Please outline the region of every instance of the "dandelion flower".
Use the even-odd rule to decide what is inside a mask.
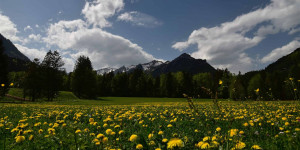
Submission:
[[[24,141],[25,139],[25,137],[23,136],[17,136],[16,138],[16,142],[19,143]]]
[[[141,144],[137,144],[136,149],[143,149],[143,145]]]
[[[129,141],[134,142],[137,140],[138,136],[134,134],[130,136]]]
[[[219,80],[219,84],[222,85],[223,81],[221,80]]]
[[[170,139],[170,140],[167,144],[167,148],[170,149],[177,148],[175,147],[179,148],[184,146],[184,144],[182,140],[178,138],[172,138],[174,139]]]
[[[238,142],[235,146],[236,149],[242,149],[246,147],[246,144],[242,142]]]
[[[250,148],[252,149],[261,150],[262,148],[258,145],[254,145]]]

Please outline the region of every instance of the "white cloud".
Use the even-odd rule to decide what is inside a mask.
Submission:
[[[206,59],[214,66],[226,66],[230,70],[234,72],[240,71],[245,72],[253,69],[253,60],[247,56],[245,50],[255,46],[258,44],[270,34],[275,34],[279,32],[288,32],[300,24],[300,0],[272,0],[270,4],[267,6],[237,17],[232,21],[223,23],[219,26],[208,28],[203,27],[197,30],[194,30],[190,35],[187,41],[179,42],[175,43],[172,47],[181,51],[187,48],[191,45],[198,44],[198,51],[192,53],[192,57]],[[254,32],[253,37],[247,37],[246,33]],[[257,26],[257,32],[255,30]]]
[[[46,51],[44,51],[32,48],[29,48],[25,46],[18,44],[14,44],[18,49],[19,50],[28,57],[30,58],[28,59],[34,60],[32,59],[37,58],[41,60],[42,60],[46,54]]]
[[[41,35],[39,34],[31,34],[27,37],[30,39],[37,42],[40,42],[41,38]]]
[[[34,26],[37,28],[39,28],[39,25],[37,24]]]
[[[123,9],[124,5],[124,4],[123,0],[97,0],[93,2],[86,2],[86,3],[82,11],[82,13],[89,24],[91,24],[95,27],[96,26],[98,26],[102,28],[111,26],[111,23],[106,19],[112,16],[117,12],[118,12]]]
[[[147,27],[153,27],[157,26],[162,25],[162,22],[152,16],[139,12],[135,11],[130,11],[132,12],[126,12],[118,16],[118,20],[121,21],[129,22],[133,24],[133,25]]]
[[[24,30],[24,31],[31,30],[32,30],[31,25],[30,27],[29,25],[25,27]]]
[[[123,65],[129,65],[147,62],[154,60],[155,58],[151,55],[145,52],[141,47],[122,37],[117,35],[112,34],[103,30],[99,28],[88,28],[88,25],[84,21],[79,19],[80,20],[66,21],[60,21],[50,26],[47,32],[47,37],[44,38],[44,41],[50,45],[54,45],[64,50],[70,49],[74,50],[71,56],[75,59],[81,55],[89,56],[93,64],[95,69],[97,69],[108,66],[115,67]]]
[[[11,21],[9,17],[1,14],[1,11],[0,14],[0,33],[5,37],[13,41],[18,41],[20,40],[16,35],[18,32],[16,25]]]
[[[269,63],[275,61],[281,57],[286,55],[292,52],[296,49],[300,47],[300,41],[296,40],[294,40],[292,41],[286,45],[283,46],[279,48],[277,48],[273,50],[268,54],[261,59],[261,62],[264,63]]]

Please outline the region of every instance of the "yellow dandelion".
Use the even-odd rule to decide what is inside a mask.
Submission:
[[[223,81],[221,80],[219,80],[219,84],[222,85]]]
[[[203,143],[200,148],[203,149],[209,149],[210,148],[210,144],[208,143]]]
[[[134,142],[137,140],[138,136],[134,134],[130,136],[129,141]]]
[[[148,137],[148,139],[152,139],[154,135],[155,134],[149,134]]]
[[[137,144],[136,149],[143,149],[143,145],[141,144]]]
[[[164,132],[163,131],[159,131],[158,133],[159,135],[163,135]]]
[[[96,135],[98,136],[96,137],[101,139],[105,137],[104,135],[100,133],[101,134]]]
[[[219,128],[218,126],[216,129],[217,132],[220,132],[221,130],[220,126]]]
[[[174,139],[170,139],[170,140],[167,144],[167,148],[169,149],[180,148],[184,146],[184,144],[182,140],[178,138],[172,138]]]
[[[111,129],[107,129],[106,132],[107,135],[110,135],[113,131]]]
[[[242,142],[238,142],[235,146],[236,149],[242,149],[246,147],[246,144]]]
[[[30,135],[29,138],[30,142],[32,140],[34,136],[32,135]]]
[[[25,137],[23,136],[17,136],[16,139],[16,143],[19,143],[24,141],[25,139]]]
[[[262,148],[258,145],[254,145],[250,148],[252,149],[261,150]]]
[[[78,129],[78,130],[75,131],[76,134],[81,132],[82,131]]]

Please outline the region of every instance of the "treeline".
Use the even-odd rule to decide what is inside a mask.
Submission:
[[[145,73],[141,70],[137,69],[130,73],[122,73],[114,74],[113,72],[102,75],[98,75],[93,69],[91,61],[88,57],[80,56],[77,60],[73,72],[67,74],[63,67],[64,63],[61,57],[57,51],[49,51],[41,62],[37,58],[28,65],[28,70],[25,72],[11,72],[8,77],[1,74],[1,83],[14,83],[14,87],[23,88],[24,93],[24,97],[29,97],[33,101],[38,99],[45,98],[50,102],[57,97],[60,91],[72,91],[77,97],[85,99],[95,99],[101,96],[148,97],[183,97],[183,93],[195,98],[216,98],[239,100],[286,100],[299,99],[300,75],[300,69],[298,65],[291,65],[290,69],[270,71],[265,70],[250,72],[243,75],[239,73],[238,75],[230,73],[227,69],[223,70],[217,70],[211,73],[201,73],[193,75],[186,72],[169,73],[154,77],[149,74]],[[5,78],[9,78],[9,81],[4,81]]]

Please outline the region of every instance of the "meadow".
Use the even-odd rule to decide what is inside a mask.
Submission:
[[[97,100],[89,100],[84,103],[83,100],[76,100],[70,105],[64,105],[68,102],[36,103],[12,104],[4,103],[0,104],[0,145],[1,149],[148,149],[152,150],[167,149],[265,149],[279,150],[286,149],[292,150],[299,149],[300,141],[300,117],[299,102],[295,101],[250,101],[246,102],[222,101],[215,103],[209,100],[199,100],[194,102],[196,108],[192,110],[184,99],[170,99],[164,98],[160,99],[150,98],[115,98],[111,97]],[[126,100],[120,103],[121,99]]]

